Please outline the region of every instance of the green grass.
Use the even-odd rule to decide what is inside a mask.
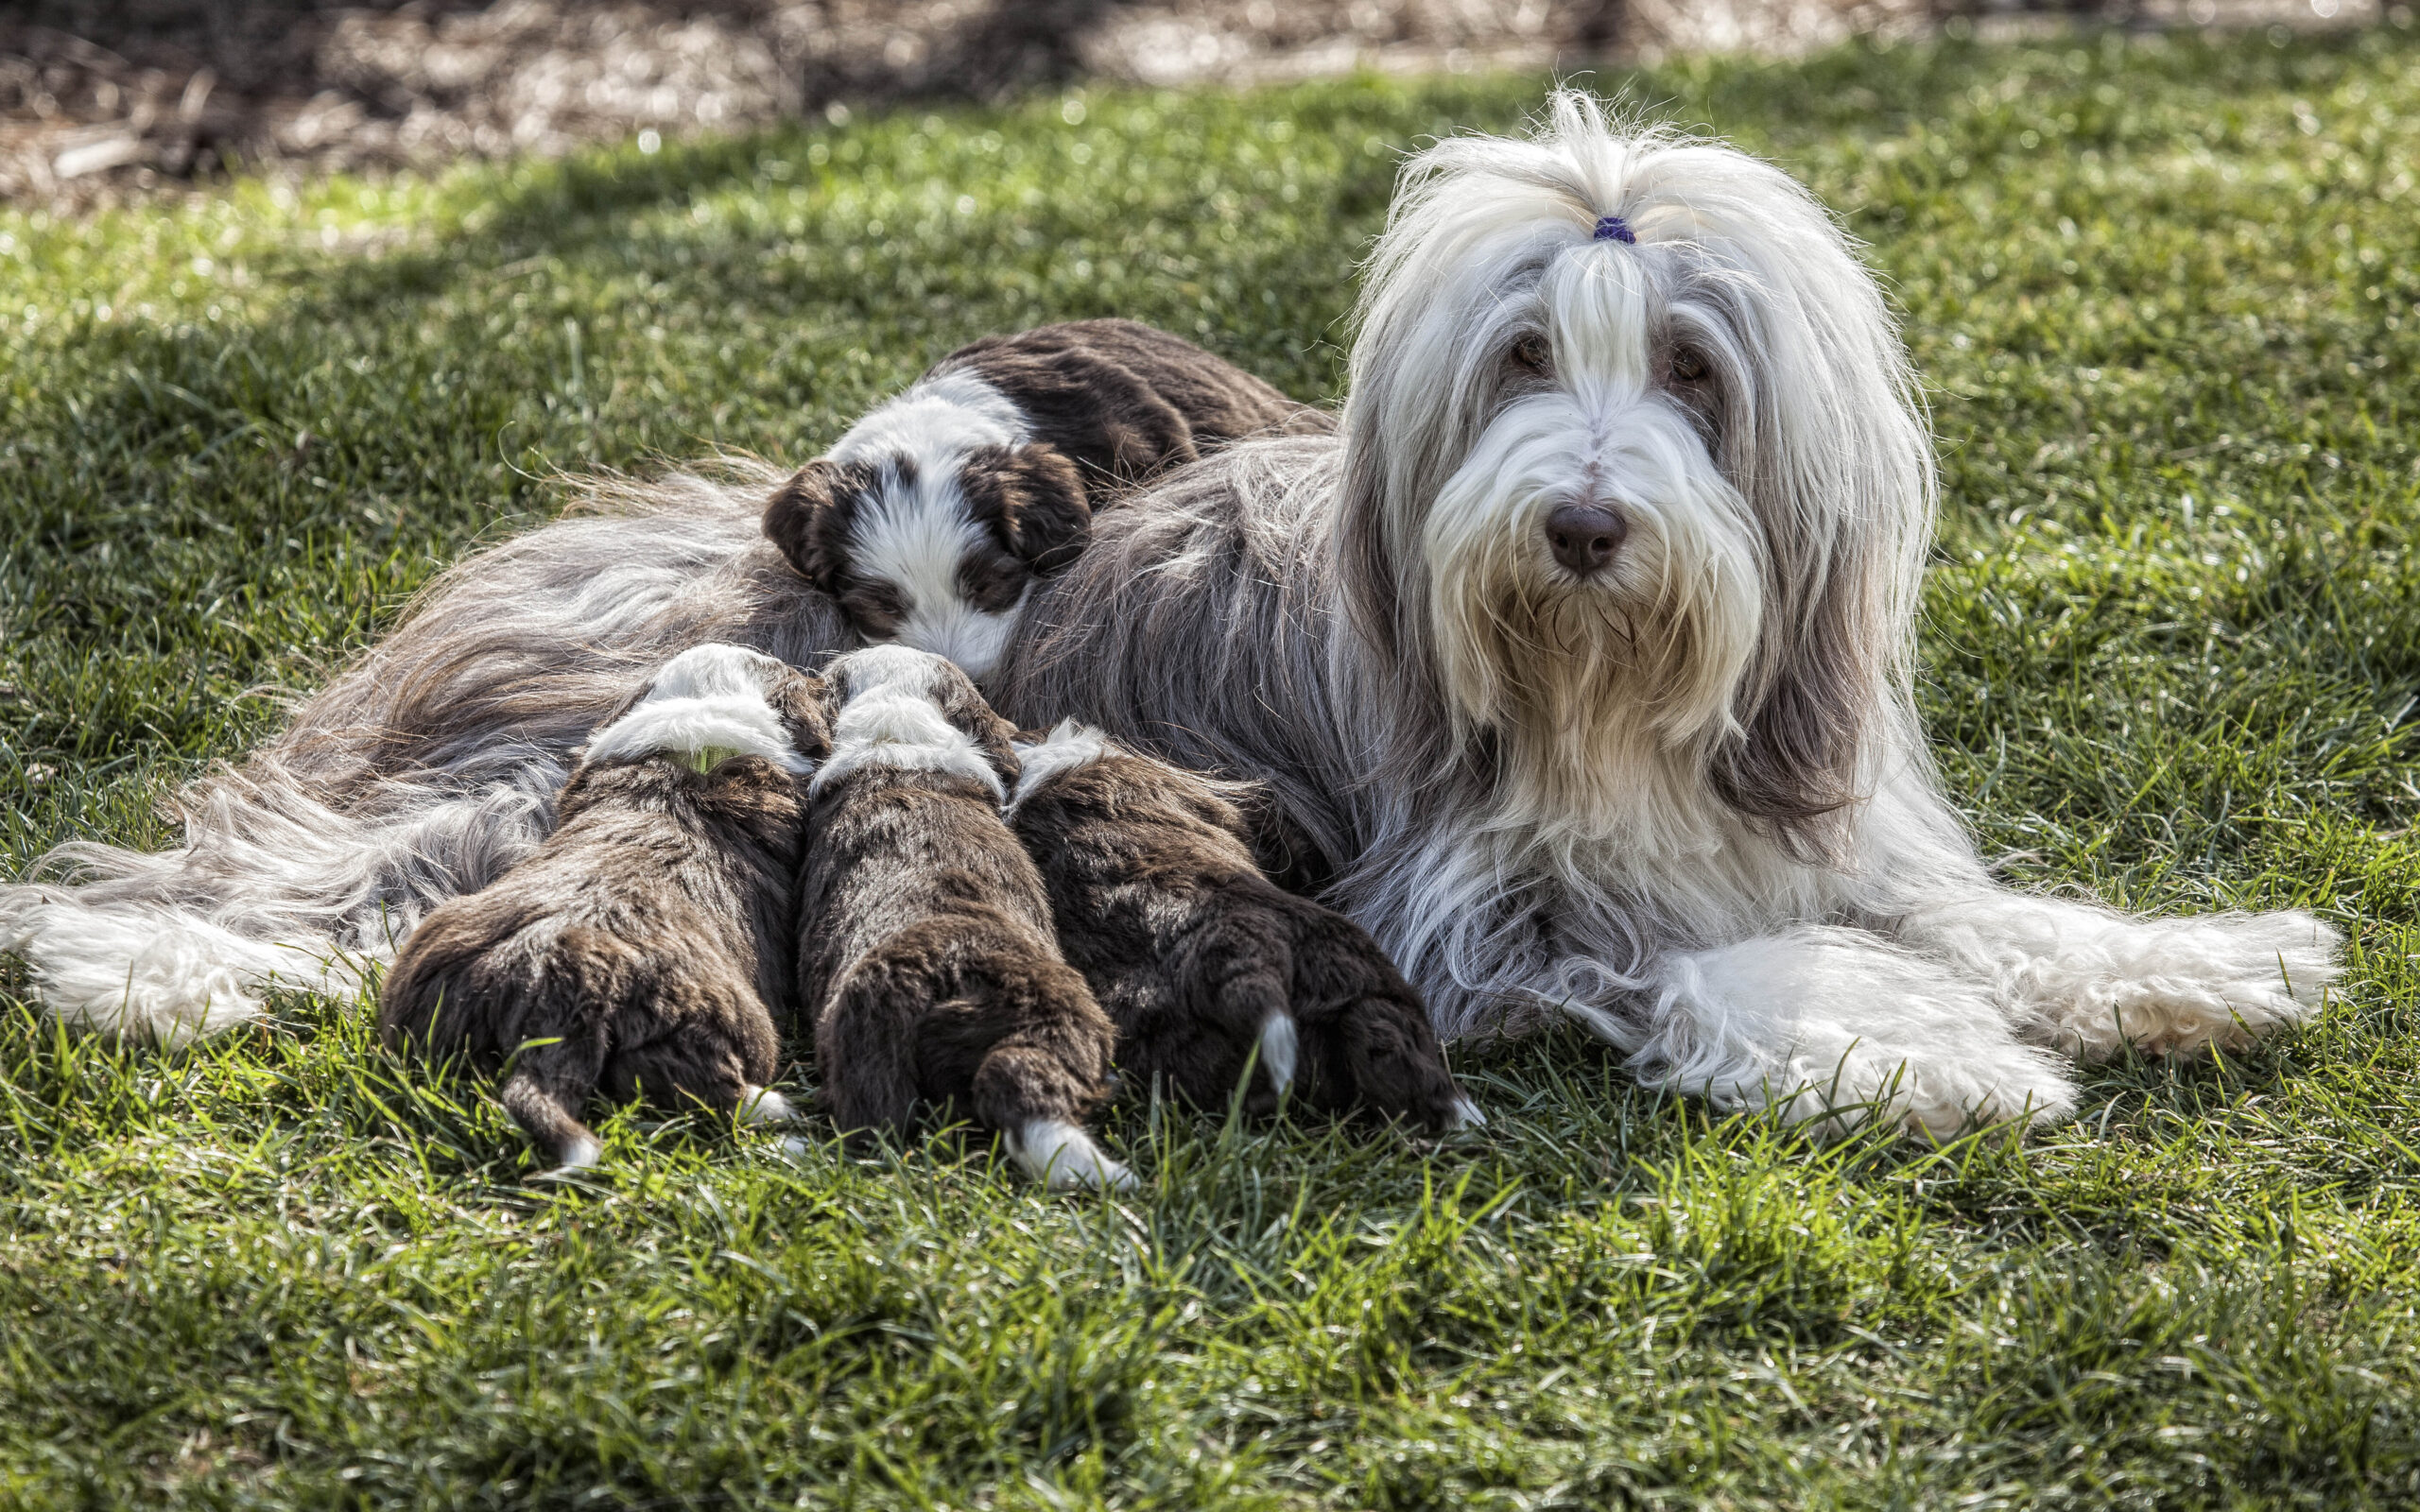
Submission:
[[[418,1086],[371,1047],[361,1005],[287,1002],[273,1023],[184,1054],[126,1052],[57,1036],[0,988],[0,1504],[805,1504],[869,1507],[2392,1506],[2420,1498],[2420,1055],[2412,1043],[2420,513],[2420,42],[2390,28],[2346,39],[1854,49],[1794,64],[1686,63],[1616,83],[1654,115],[1723,131],[1801,172],[1874,246],[1932,385],[1948,494],[1927,608],[1925,701],[1947,779],[2018,878],[2155,908],[2306,905],[2351,932],[2351,972],[2322,1020],[2238,1059],[2095,1070],[2079,1120],[2031,1141],[1823,1144],[1631,1089],[1606,1053],[1566,1034],[1462,1055],[1490,1132],[1437,1147],[1313,1125],[1114,1122],[1149,1184],[1120,1204],[1046,1199],[981,1160],[782,1161],[706,1127],[610,1120],[611,1175],[590,1191],[536,1186],[503,1118],[464,1085]],[[0,212],[0,863],[78,833],[160,844],[164,787],[269,730],[277,703],[370,640],[442,560],[557,507],[561,473],[731,447],[804,457],[867,403],[964,337],[1050,318],[1124,313],[1193,334],[1307,398],[1332,393],[1355,260],[1382,213],[1397,152],[1433,131],[1519,121],[1541,79],[1336,82],[1245,95],[1110,94],[396,180],[259,185],[79,221]]]

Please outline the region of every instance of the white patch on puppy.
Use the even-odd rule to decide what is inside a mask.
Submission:
[[[832,754],[814,778],[809,793],[819,795],[839,778],[871,764],[957,774],[981,782],[1002,799],[1007,794],[999,774],[972,737],[953,725],[933,700],[936,669],[929,653],[889,644],[869,647],[835,661],[826,672],[844,681],[848,696],[834,722]]]
[[[1101,759],[1111,749],[1100,730],[1068,719],[1058,724],[1041,743],[1019,743],[1015,748],[1020,762],[1020,778],[1007,811],[1011,817],[1027,797],[1056,777]]]
[[[1291,1016],[1281,1011],[1271,1013],[1263,1022],[1259,1035],[1259,1061],[1275,1090],[1282,1095],[1290,1089],[1296,1074],[1299,1053],[1297,1027]]]
[[[711,644],[692,648],[667,662],[631,711],[596,734],[587,747],[586,759],[596,765],[629,761],[658,753],[684,754],[701,759],[739,754],[762,756],[799,775],[813,769],[814,763],[797,752],[786,730],[765,697],[764,677],[785,669],[778,660],[735,645]]]
[[[790,1123],[799,1121],[801,1116],[793,1105],[780,1092],[765,1088],[752,1086],[744,1090],[739,1114],[740,1121],[747,1124]]]

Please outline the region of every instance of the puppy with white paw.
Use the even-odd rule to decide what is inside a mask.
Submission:
[[[764,515],[764,531],[803,576],[838,602],[860,635],[945,655],[978,679],[991,675],[1028,589],[1071,563],[1089,537],[1092,514],[1124,490],[1219,443],[1253,435],[1329,430],[1333,421],[1188,341],[1132,320],[1094,318],[981,339],[945,357],[906,391],[866,414],[823,457],[806,465],[773,496]]]
[[[828,748],[819,681],[772,658],[733,645],[704,644],[677,656],[592,736],[557,801],[558,827],[537,851],[485,889],[440,904],[406,939],[383,985],[379,1021],[388,1045],[433,1059],[457,1055],[483,1071],[508,1070],[500,1100],[551,1161],[568,1169],[596,1164],[602,1147],[578,1115],[596,1091],[675,1108],[693,1104],[754,1122],[790,1120],[788,1103],[765,1087],[778,1069],[778,1022],[793,1008],[795,891],[803,835],[804,779]]]
[[[1340,914],[1278,888],[1254,863],[1244,819],[1225,785],[1119,747],[1098,731],[1068,721],[1038,744],[1024,746],[1010,821],[1043,875],[1066,958],[1081,971],[1117,1028],[1120,1073],[1202,1106],[1223,1107],[1257,1057],[1243,1106],[1270,1112],[1289,1093],[1329,1111],[1361,1107],[1437,1132],[1484,1122],[1450,1075],[1421,1000],[1366,932]]]
[[[999,811],[1017,768],[1007,724],[987,706],[963,672],[939,657],[900,646],[874,646],[833,661],[824,671],[833,745],[810,786],[807,846],[798,902],[800,998],[813,1015],[824,1100],[842,1130],[906,1133],[925,1108],[958,1108],[1002,1134],[1022,1168],[1053,1187],[1130,1187],[1132,1177],[1094,1143],[1083,1124],[1106,1097],[1114,1030],[1080,974],[1060,955],[1041,879]]]

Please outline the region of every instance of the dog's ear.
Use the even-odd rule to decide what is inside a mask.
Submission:
[[[933,696],[945,719],[975,741],[1009,789],[1013,790],[1021,772],[1021,764],[1013,746],[1018,733],[1013,724],[992,708],[968,675],[951,663],[944,663],[948,670],[937,679]]]
[[[767,689],[767,700],[782,723],[793,747],[804,757],[820,763],[830,755],[833,709],[826,679],[785,667],[784,675],[773,679]]]
[[[963,475],[970,516],[988,524],[1002,544],[1040,576],[1052,576],[1073,563],[1088,540],[1091,518],[1089,499],[1080,471],[1072,459],[1046,443],[1035,442],[1014,448],[988,447],[968,457]]]
[[[833,593],[847,564],[847,516],[852,512],[843,502],[851,490],[846,472],[837,464],[821,458],[804,465],[774,492],[763,514],[762,530],[799,574],[822,592]]]

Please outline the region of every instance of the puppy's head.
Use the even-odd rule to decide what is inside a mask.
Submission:
[[[972,442],[940,416],[927,427],[899,423],[860,444],[854,430],[829,456],[805,465],[773,495],[764,514],[764,531],[803,576],[838,600],[858,631],[872,642],[892,642],[946,657],[978,679],[992,673],[1012,628],[1016,610],[1033,583],[1072,564],[1088,538],[1091,507],[1076,463],[1047,444],[982,438]]]
[[[821,681],[770,656],[740,646],[714,642],[686,650],[666,662],[595,731],[579,759],[583,769],[670,755],[704,772],[734,756],[760,756],[795,774],[805,774],[830,752],[830,731]]]
[[[1001,800],[1015,786],[1020,766],[1011,744],[1013,727],[990,708],[965,672],[942,657],[899,645],[877,645],[835,659],[824,668],[822,696],[831,732],[831,755],[815,776],[815,791],[858,767],[874,765],[957,774],[978,782]]]

